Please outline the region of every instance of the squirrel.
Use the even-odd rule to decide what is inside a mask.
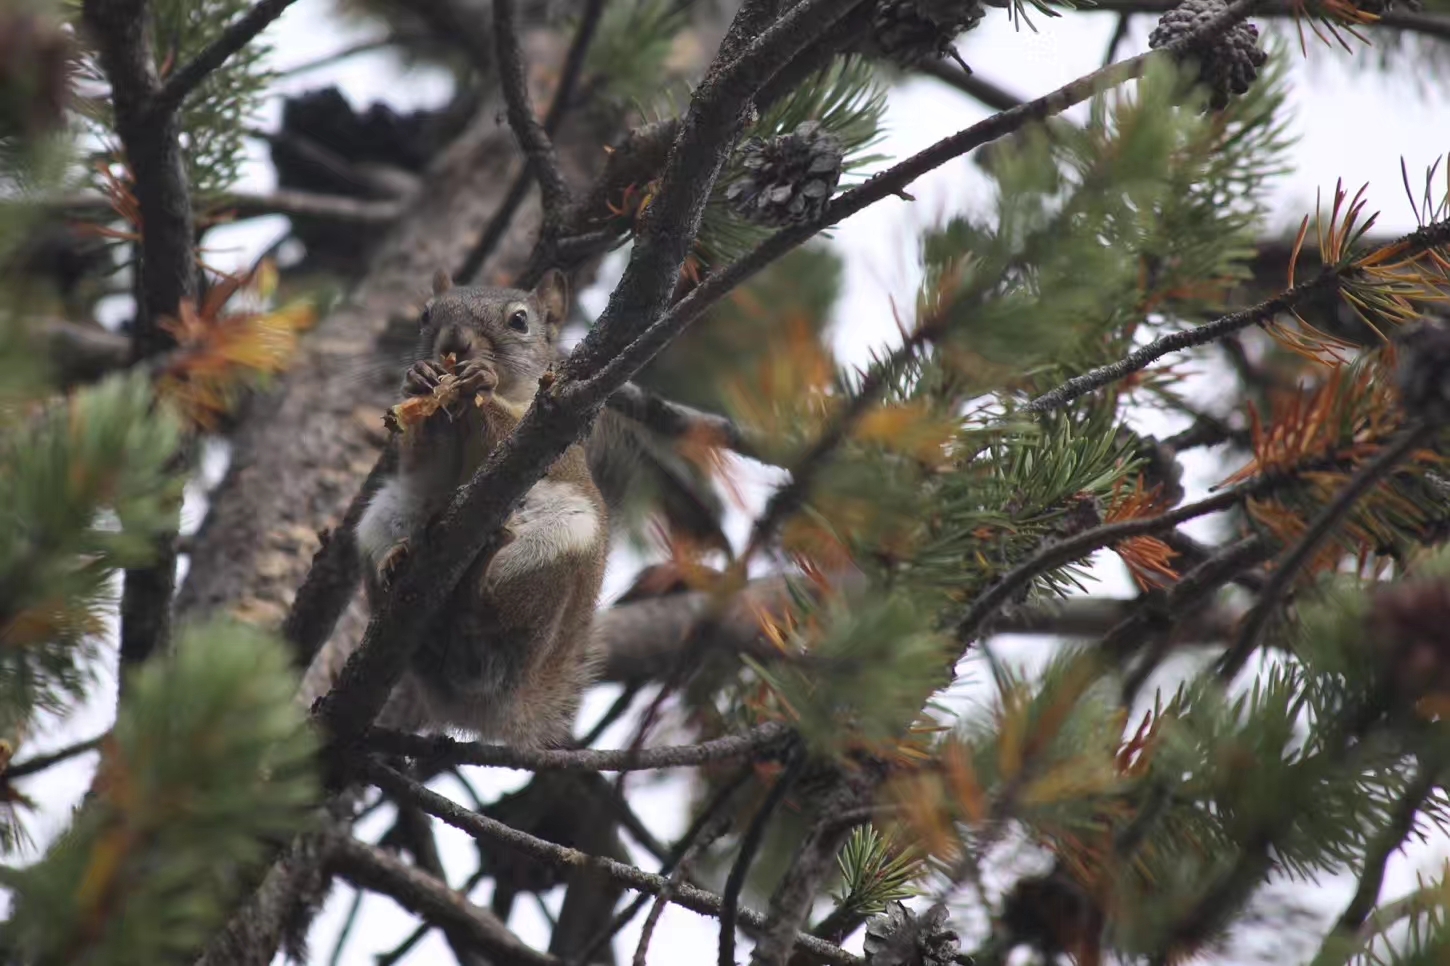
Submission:
[[[567,739],[583,690],[595,677],[600,659],[590,644],[589,631],[604,572],[609,541],[609,511],[593,478],[583,447],[576,442],[559,457],[505,522],[504,545],[493,557],[471,566],[427,633],[381,715],[379,723],[413,730],[456,729],[519,746],[549,746]],[[463,402],[456,413],[444,406],[401,433],[396,474],[380,486],[355,528],[370,607],[377,609],[409,544],[524,416],[540,381],[560,357],[558,338],[568,307],[568,285],[560,271],[550,270],[534,290],[456,287],[441,270],[433,279],[433,295],[421,312],[416,361],[405,371],[403,395],[428,398],[449,374]]]

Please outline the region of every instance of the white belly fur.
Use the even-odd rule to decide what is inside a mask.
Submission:
[[[490,567],[489,577],[497,582],[536,570],[565,555],[586,555],[594,551],[604,532],[598,508],[577,486],[543,479],[531,489],[507,523],[516,538],[499,552]],[[358,547],[364,560],[376,562],[396,544],[409,538],[426,523],[429,511],[425,501],[419,499],[405,477],[395,477],[378,490],[356,527]]]
[[[565,556],[582,556],[594,553],[603,535],[603,527],[598,508],[580,489],[572,484],[543,479],[531,489],[520,506],[511,516],[507,525],[516,538],[500,551],[490,566],[488,576],[491,581],[504,581],[542,568]]]

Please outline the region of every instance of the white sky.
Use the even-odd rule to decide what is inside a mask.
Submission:
[[[1343,52],[1316,45],[1291,74],[1295,172],[1275,186],[1276,229],[1294,225],[1312,206],[1316,188],[1331,192],[1338,177],[1352,190],[1369,181],[1371,206],[1383,209],[1380,231],[1397,233],[1415,226],[1400,186],[1399,158],[1404,157],[1413,176],[1450,149],[1450,105],[1442,95],[1423,92],[1407,78],[1346,69]],[[910,186],[915,203],[890,199],[854,217],[836,231],[835,243],[846,261],[846,287],[835,318],[834,339],[842,363],[863,363],[871,350],[896,339],[892,305],[911,308],[919,272],[915,256],[918,231],[944,216],[986,202],[985,179],[967,159],[956,159]],[[992,10],[982,26],[962,41],[963,55],[978,73],[1024,96],[1037,96],[1098,67],[1116,18],[1112,14],[1076,15],[1057,21],[1036,17],[1039,33],[1015,32],[1001,13]],[[436,104],[446,96],[449,83],[439,71],[403,69],[391,55],[380,52],[291,78],[280,87],[287,94],[337,83],[358,107],[381,99],[400,109]],[[988,115],[975,101],[927,79],[892,90],[882,152],[898,159]],[[369,36],[337,18],[327,0],[302,0],[270,30],[279,68],[309,62]],[[24,791],[46,806],[30,825],[41,848],[58,832],[88,782],[95,756],[87,756],[21,783]],[[713,921],[672,906],[661,920],[648,961],[652,966],[713,960],[717,932]],[[393,947],[413,926],[411,918],[388,899],[369,895],[341,962],[371,965],[373,955]],[[638,775],[629,782],[630,800],[658,838],[669,841],[683,831],[683,777]],[[285,228],[283,220],[260,219],[213,235],[213,264],[246,264]],[[38,753],[101,732],[114,714],[103,699],[50,729],[22,753]],[[1450,850],[1438,836],[1395,861],[1386,882],[1386,898],[1413,888],[1416,874],[1433,875]],[[338,888],[313,933],[313,962],[325,962],[352,891]],[[473,847],[464,835],[439,824],[439,847],[455,886],[472,870]],[[1327,915],[1338,914],[1353,888],[1350,879],[1287,887]],[[519,898],[511,924],[527,942],[544,944],[548,924],[531,898]],[[1014,638],[998,642],[997,652],[1011,660],[1037,666],[1053,649],[1048,640]],[[1222,961],[1243,962],[1285,958],[1272,935],[1259,934]],[[1190,499],[1223,474],[1203,453],[1186,462]],[[520,787],[525,774],[474,769],[476,784],[487,796]],[[275,186],[263,149],[257,146],[242,187],[262,191]],[[409,963],[452,962],[451,955],[436,931],[410,954]],[[1101,558],[1099,593],[1128,593],[1129,585],[1115,561]],[[1151,22],[1143,17],[1119,50],[1121,56],[1144,49]],[[616,561],[605,594],[617,593],[633,576],[632,561]],[[581,721],[590,722],[617,694],[605,687],[591,696]],[[616,950],[625,963],[633,953],[641,917],[621,937]],[[1148,432],[1171,432],[1179,427],[1149,413],[1139,420]],[[386,828],[387,816],[379,814],[363,824],[364,835],[374,838]],[[273,128],[281,115],[279,98],[264,107],[263,126]],[[1205,402],[1213,401],[1213,373],[1205,373],[1195,384]],[[600,289],[581,295],[586,308],[598,312],[606,293]],[[627,724],[619,724],[601,744],[614,747],[628,738]],[[758,500],[766,491],[767,475],[756,473],[748,490]],[[734,537],[744,533],[749,518],[737,513],[729,526]],[[952,696],[968,704],[984,695],[965,686]],[[642,849],[634,848],[636,859],[647,869],[656,865]],[[187,509],[193,523],[205,505],[198,498]],[[561,896],[557,891],[545,903],[557,914]],[[474,900],[487,904],[488,885],[474,892]],[[108,680],[96,688],[97,696],[115,693]]]

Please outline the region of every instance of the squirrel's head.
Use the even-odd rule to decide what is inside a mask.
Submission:
[[[433,278],[433,294],[420,315],[419,358],[441,359],[452,353],[460,364],[470,359],[486,359],[493,362],[499,378],[498,391],[507,398],[532,395],[540,378],[556,358],[558,340],[568,309],[568,285],[563,273],[551,268],[533,291],[483,287],[454,287],[447,273],[440,271]]]

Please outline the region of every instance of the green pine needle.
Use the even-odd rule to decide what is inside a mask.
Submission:
[[[898,843],[895,837],[882,837],[872,825],[855,828],[837,858],[842,875],[842,885],[831,897],[841,908],[859,915],[869,916],[879,914],[890,902],[907,900],[920,894],[915,884],[926,872],[923,853],[911,846]]]
[[[179,961],[193,953],[225,919],[229,905],[267,854],[263,843],[285,841],[310,825],[320,789],[314,773],[315,738],[294,698],[296,682],[286,647],[279,640],[240,625],[214,624],[183,631],[172,652],[148,661],[133,678],[104,757],[96,794],[42,862],[3,877],[14,896],[13,915],[0,932],[0,943],[27,962],[86,962],[96,966]]]

